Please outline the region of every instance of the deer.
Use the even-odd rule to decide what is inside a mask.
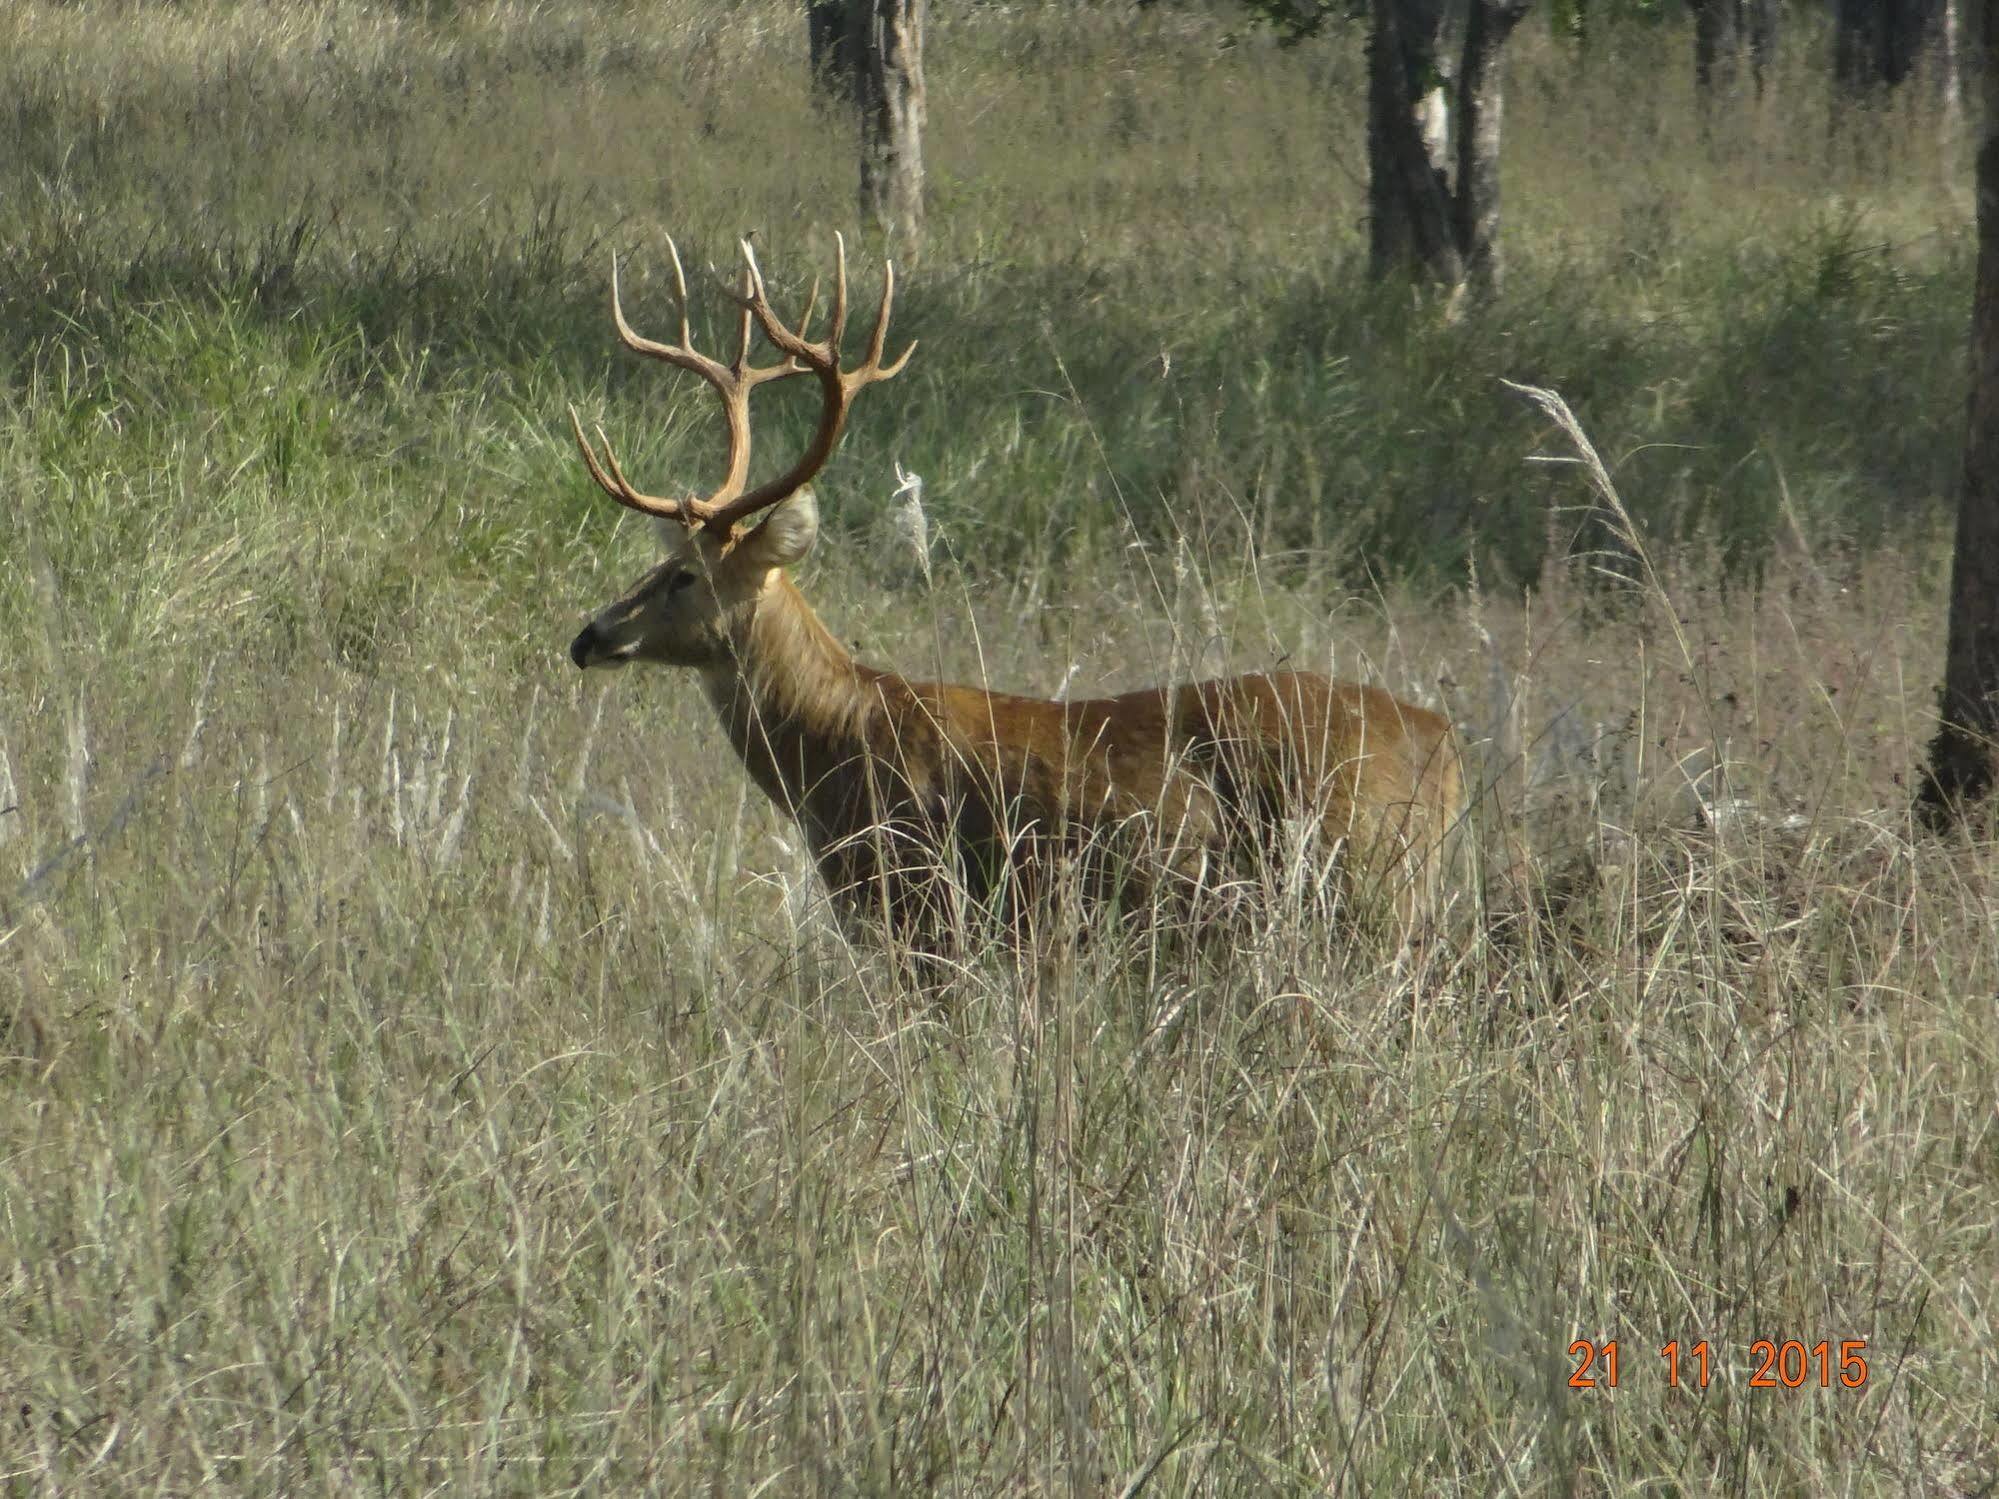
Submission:
[[[795,328],[773,310],[754,250],[743,240],[737,348],[728,362],[697,350],[690,330],[686,273],[668,239],[680,324],[673,344],[641,336],[627,321],[613,256],[610,315],[623,348],[699,377],[720,397],[726,451],[721,482],[705,496],[659,497],[634,488],[601,424],[593,446],[573,405],[570,420],[587,474],[608,497],[659,522],[667,555],[575,635],[568,655],[583,670],[645,662],[693,670],[748,776],[801,832],[842,929],[934,956],[959,950],[981,910],[1024,941],[1055,891],[1079,893],[1069,908],[1202,911],[1300,848],[1347,909],[1388,911],[1405,934],[1436,906],[1466,797],[1459,748],[1449,719],[1379,688],[1301,670],[1259,672],[1074,701],[1046,700],[973,685],[915,680],[856,660],[821,620],[790,575],[819,540],[819,511],[810,486],[837,447],[857,394],[902,372],[916,347],[886,359],[895,268],[885,264],[873,327],[859,364],[842,364],[849,301],[846,245],[838,235],[829,321],[821,338],[808,337],[820,290],[817,281]],[[765,384],[808,376],[820,389],[818,420],[801,456],[782,474],[750,488],[750,396]],[[778,357],[751,363],[756,330]]]

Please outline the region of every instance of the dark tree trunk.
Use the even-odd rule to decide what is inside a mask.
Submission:
[[[1739,86],[1743,45],[1741,7],[1737,0],[1690,0],[1695,26],[1694,56],[1697,96],[1704,111],[1709,108],[1717,96],[1732,96]]]
[[[1745,67],[1756,98],[1763,95],[1776,40],[1777,22],[1776,0],[1687,0],[1694,17],[1694,67],[1698,101],[1705,114],[1719,102],[1741,96]]]
[[[1526,10],[1526,0],[1472,0],[1460,17],[1453,17],[1440,0],[1371,0],[1368,130],[1371,270],[1377,278],[1401,269],[1421,280],[1482,293],[1497,289],[1501,103],[1500,49]],[[1462,42],[1454,47],[1452,33],[1461,29]]]
[[[1931,826],[1946,826],[1991,792],[1999,766],[1999,44],[1999,0],[1983,0],[1979,43],[1984,111],[1976,169],[1978,244],[1971,343],[1972,365],[1964,466],[1955,539],[1944,681],[1940,698],[1941,720],[1918,798],[1917,810]]]
[[[1746,0],[1747,42],[1755,93],[1760,98],[1765,95],[1774,61],[1778,38],[1780,10],[1778,0]]]
[[[1834,0],[1834,75],[1841,90],[1849,95],[1863,97],[1900,86],[1940,44],[1944,14],[1943,0]]]
[[[858,65],[855,46],[856,19],[852,0],[808,0],[807,13],[810,68],[815,92],[828,102],[853,103],[858,101]]]
[[[923,224],[922,136],[926,110],[922,50],[925,0],[856,0],[856,12],[866,23],[860,35],[858,84],[861,119],[861,211],[891,237],[912,248],[920,242]]]
[[[1453,286],[1463,279],[1444,144],[1448,137],[1451,87],[1443,79],[1443,9],[1431,0],[1372,0],[1372,23],[1368,46],[1369,93],[1368,136],[1371,268],[1377,278],[1401,267],[1425,279]]]

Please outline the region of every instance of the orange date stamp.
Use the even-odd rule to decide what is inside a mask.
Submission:
[[[1765,1339],[1749,1343],[1747,1387],[1753,1390],[1862,1389],[1868,1381],[1867,1342],[1861,1339],[1804,1341],[1800,1339]],[[1574,1366],[1567,1382],[1575,1390],[1619,1389],[1622,1372],[1622,1347],[1616,1340],[1576,1339],[1567,1350]],[[1657,1350],[1667,1387],[1705,1389],[1717,1373],[1718,1357],[1708,1339],[1688,1343],[1674,1339]]]

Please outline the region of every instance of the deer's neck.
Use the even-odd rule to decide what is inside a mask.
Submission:
[[[780,572],[769,582],[731,663],[705,670],[704,685],[729,737],[753,779],[770,797],[814,831],[813,807],[864,753],[868,722],[877,700],[866,684],[874,674],[859,666],[820,620],[788,578]]]

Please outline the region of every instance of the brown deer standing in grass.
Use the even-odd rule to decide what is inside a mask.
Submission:
[[[1406,928],[1438,894],[1447,839],[1465,807],[1458,750],[1447,719],[1376,689],[1305,672],[1254,674],[1076,702],[1045,701],[956,684],[917,682],[854,661],[786,575],[814,546],[819,516],[807,485],[833,453],[857,392],[902,370],[914,348],[883,364],[894,277],[888,267],[864,362],[841,368],[848,285],[843,243],[825,338],[806,337],[818,288],[796,330],[776,316],[747,243],[739,344],[727,365],[692,347],[684,272],[673,251],[681,336],[670,346],[637,335],[624,318],[613,262],[612,317],[625,347],[703,377],[722,398],[728,454],[722,483],[707,498],[661,499],[634,489],[600,428],[601,458],[570,411],[582,457],[595,483],[625,506],[675,523],[670,555],[575,636],[569,655],[580,668],[649,661],[695,669],[749,775],[799,825],[848,931],[878,930],[924,954],[951,948],[978,909],[1019,927],[1058,888],[1129,909],[1245,891],[1304,846],[1346,901],[1393,911]],[[749,396],[760,384],[809,373],[823,392],[817,428],[803,456],[783,475],[749,490]],[[754,324],[783,359],[762,367],[749,363]]]

